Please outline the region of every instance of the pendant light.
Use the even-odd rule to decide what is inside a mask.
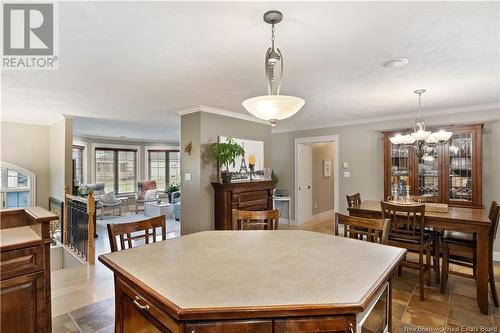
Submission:
[[[264,13],[264,21],[272,26],[272,30],[271,47],[268,48],[265,58],[265,66],[268,94],[266,95],[250,98],[242,102],[243,107],[250,113],[256,117],[262,119],[269,121],[274,128],[276,121],[290,117],[300,110],[306,102],[301,98],[293,96],[279,95],[280,91],[283,71],[283,56],[279,48],[275,48],[275,24],[281,22],[283,18],[282,13],[276,10],[272,10]]]
[[[419,115],[415,121],[414,130],[411,134],[404,135],[398,134],[390,138],[389,138],[392,144],[405,146],[412,149],[415,153],[418,159],[422,159],[425,154],[426,148],[434,146],[437,144],[444,144],[450,139],[453,134],[454,133],[442,130],[432,133],[430,131],[426,131],[424,118],[422,117],[421,110],[421,95],[427,91],[424,89],[420,89],[413,92],[418,95],[419,107]]]

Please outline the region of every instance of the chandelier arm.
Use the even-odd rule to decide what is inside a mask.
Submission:
[[[267,87],[268,95],[272,95],[272,82],[270,70],[268,65],[270,56],[272,51],[272,49],[270,48],[268,48],[265,58],[265,71],[266,75]]]
[[[276,87],[276,95],[279,95],[280,93],[281,86],[282,82],[283,72],[283,67],[284,63],[283,60],[283,56],[279,48],[277,48],[277,51],[280,56],[281,69],[280,70],[279,81]]]

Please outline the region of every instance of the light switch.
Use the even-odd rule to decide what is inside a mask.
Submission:
[[[344,173],[344,177],[347,178],[351,177],[350,176],[350,172],[349,171],[345,171]]]
[[[184,178],[184,180],[189,181],[191,180],[191,173],[185,173]]]
[[[345,161],[343,163],[343,168],[346,169],[348,168],[348,163],[349,162]]]

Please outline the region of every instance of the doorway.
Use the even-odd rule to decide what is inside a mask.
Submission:
[[[338,199],[339,141],[338,135],[333,135],[329,136],[325,136],[302,138],[295,138],[295,224],[299,225],[326,214],[331,214],[338,211]]]

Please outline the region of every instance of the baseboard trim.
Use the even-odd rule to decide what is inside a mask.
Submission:
[[[493,254],[493,261],[495,261],[500,262],[500,252],[498,252],[494,251]]]

